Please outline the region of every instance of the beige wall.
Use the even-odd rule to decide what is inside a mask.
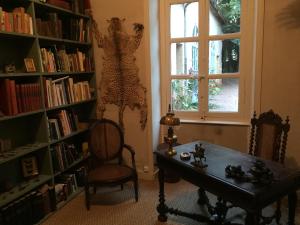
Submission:
[[[125,28],[128,34],[133,34],[133,23],[141,23],[145,25],[144,16],[145,18],[144,5],[144,1],[138,0],[132,0],[128,1],[120,0],[104,1],[92,0],[91,2],[94,18],[97,22],[100,31],[103,35],[107,33],[107,20],[113,17],[125,18]],[[151,171],[152,163],[152,150],[151,143],[149,143],[149,132],[151,129],[151,113],[149,113],[148,121],[145,130],[141,130],[139,122],[140,115],[138,110],[132,111],[127,107],[124,113],[125,135],[126,143],[132,145],[136,151],[136,163],[139,170],[142,173],[144,166],[148,166]],[[149,110],[151,110],[151,98],[149,98],[150,93],[149,90],[150,86],[147,77],[149,76],[147,71],[145,54],[148,54],[146,43],[147,38],[144,37],[138,49],[135,53],[136,59],[136,63],[139,69],[140,82],[148,89],[148,100]],[[96,47],[95,44],[95,58],[96,64],[97,82],[99,82],[101,77],[103,50]],[[117,112],[118,108],[113,105],[107,105],[104,117],[118,121]]]
[[[298,55],[300,52],[300,21],[296,27],[287,28],[283,23],[282,15],[288,6],[299,1],[295,0],[265,0],[265,6],[264,31],[262,63],[260,81],[256,83],[261,84],[261,89],[257,89],[261,94],[258,110],[264,111],[272,108],[282,116],[289,115],[291,122],[291,129],[288,144],[288,160],[294,164],[296,163],[300,164],[300,151],[297,149],[300,143],[300,58]],[[152,23],[155,17],[154,8],[149,10],[149,3],[154,2],[150,0],[117,0],[105,1],[91,0],[92,8],[95,18],[98,23],[101,32],[106,32],[107,26],[106,20],[115,17],[126,18],[126,28],[129,34],[132,32],[132,24],[136,22],[143,23],[145,27],[145,35],[138,50],[135,55],[141,81],[148,91],[149,116],[147,125],[145,130],[141,131],[139,124],[139,112],[127,109],[124,114],[125,130],[127,143],[133,146],[137,150],[136,158],[137,164],[141,177],[151,175],[153,160],[153,156],[152,152],[157,144],[158,119],[157,112],[160,108],[159,98],[157,86],[159,85],[157,78],[159,71],[155,65],[158,61],[157,54],[157,45],[149,40],[157,37],[153,37],[153,31],[156,32]],[[248,135],[248,126],[233,126],[189,124],[183,124],[175,130],[178,137],[178,141],[182,143],[201,139],[224,145],[245,152],[247,151]],[[100,80],[102,67],[102,60],[103,51],[95,46],[95,52],[97,79]],[[114,106],[109,106],[104,116],[117,120],[117,108]],[[149,167],[150,173],[143,173],[144,165]],[[291,6],[291,10],[295,10],[295,6]],[[300,10],[299,2],[297,6]],[[149,21],[149,16],[152,17]],[[152,107],[152,104],[157,106]]]
[[[242,152],[247,152],[248,126],[243,126],[221,125],[210,125],[196,124],[198,125],[192,124],[182,124],[180,127],[175,129],[175,132],[178,137],[178,143],[186,143],[199,140],[208,141],[208,142],[218,144],[238,150]]]
[[[264,31],[263,50],[263,59],[261,81],[261,110],[265,111],[271,108],[283,117],[290,116],[291,129],[288,138],[287,153],[287,166],[296,162],[300,166],[300,152],[299,148],[300,144],[300,59],[299,55],[300,51],[300,1],[296,0],[265,0],[265,7]]]

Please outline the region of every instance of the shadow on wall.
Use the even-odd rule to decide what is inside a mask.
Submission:
[[[284,163],[287,168],[292,168],[290,169],[297,168],[298,166],[298,169],[300,165],[298,164],[294,157],[288,156],[287,155]]]
[[[300,0],[294,0],[294,1],[287,5],[287,7],[283,8],[283,9],[277,16],[277,18],[276,18],[280,26],[285,27],[288,29],[293,29],[300,28]]]

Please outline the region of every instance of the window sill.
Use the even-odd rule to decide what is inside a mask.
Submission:
[[[249,122],[241,121],[224,121],[206,120],[194,120],[182,119],[180,120],[181,124],[200,124],[209,125],[213,125],[236,126],[250,126],[250,124]]]

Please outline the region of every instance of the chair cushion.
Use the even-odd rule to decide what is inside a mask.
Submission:
[[[106,164],[89,171],[87,178],[89,183],[90,182],[101,182],[106,183],[113,182],[127,178],[133,175],[134,170],[131,168],[127,166],[114,164]]]

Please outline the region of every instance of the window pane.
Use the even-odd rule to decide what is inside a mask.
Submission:
[[[209,112],[238,112],[239,92],[239,79],[237,78],[224,78],[222,79],[209,79],[209,97],[208,104]]]
[[[171,26],[171,38],[186,37],[191,37],[198,36],[198,2],[192,2],[194,3],[189,3],[177,4],[171,5],[171,10],[170,14],[171,14],[170,20]]]
[[[235,33],[240,31],[240,9],[241,7],[240,0],[212,0],[210,1],[209,22],[209,34],[212,35],[217,35],[231,33]]]
[[[240,40],[238,39],[227,39],[225,40],[209,41],[209,74],[234,73],[239,72],[239,62]]]
[[[172,82],[171,92],[172,96],[172,106],[174,110],[179,111],[194,111],[198,110],[198,83],[197,79],[173,79]]]
[[[193,74],[198,74],[198,43],[196,42],[186,42],[184,43],[172,43],[171,46],[171,73],[172,75]]]

